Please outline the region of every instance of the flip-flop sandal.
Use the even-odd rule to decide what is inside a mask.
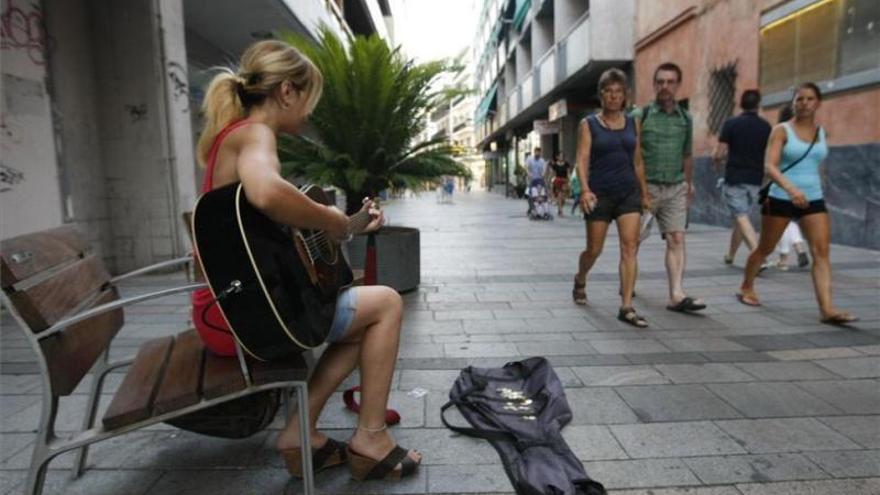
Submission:
[[[757,297],[752,296],[741,293],[737,293],[736,296],[740,303],[745,305],[754,307],[758,307],[762,306],[761,302],[759,301]]]
[[[674,305],[670,305],[666,306],[666,309],[671,311],[683,313],[693,311],[698,311],[706,308],[706,304],[696,303],[694,299],[690,297],[686,297]]]
[[[572,293],[573,302],[578,305],[587,305],[587,298],[585,290],[586,282],[580,284],[575,278]]]
[[[636,311],[632,308],[620,308],[619,313],[617,319],[625,323],[627,323],[638,328],[646,328],[648,325],[647,321],[642,317],[636,313]]]
[[[330,468],[345,464],[348,460],[348,446],[345,442],[337,441],[332,438],[328,438],[327,442],[321,447],[312,449],[312,460],[313,470],[316,474]],[[302,461],[302,448],[293,448],[280,451],[287,469],[291,476],[298,478],[303,478]]]
[[[411,475],[415,473],[421,461],[416,461],[410,457],[408,451],[399,446],[395,446],[389,454],[383,460],[375,460],[357,453],[348,447],[349,463],[352,477],[358,481],[392,479],[400,479]],[[397,464],[401,464],[401,469],[396,469]]]
[[[360,392],[361,388],[360,386],[355,386],[345,391],[343,395],[343,400],[347,409],[355,413],[359,413],[360,409],[359,403],[357,401],[354,396],[355,392]],[[396,410],[388,408],[385,413],[385,423],[388,425],[395,425],[399,423],[401,419],[400,415]]]
[[[848,313],[844,312],[820,319],[820,323],[838,326],[845,326],[851,323],[858,322],[859,318]]]

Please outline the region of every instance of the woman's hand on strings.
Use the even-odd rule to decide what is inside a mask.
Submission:
[[[369,198],[364,198],[361,212],[366,209],[369,213],[371,220],[368,225],[364,228],[363,232],[366,233],[373,232],[379,229],[384,223],[384,216],[378,204]]]

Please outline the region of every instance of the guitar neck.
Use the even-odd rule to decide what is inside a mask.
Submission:
[[[368,210],[362,210],[349,217],[349,226],[347,230],[348,234],[356,234],[364,230],[364,228],[371,222],[371,217]]]

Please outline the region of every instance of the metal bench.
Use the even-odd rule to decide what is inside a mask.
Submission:
[[[0,277],[2,281],[3,301],[26,335],[41,371],[43,395],[42,412],[27,480],[26,494],[41,494],[48,463],[61,453],[78,449],[72,475],[78,477],[84,470],[90,444],[259,392],[274,389],[296,390],[298,411],[307,412],[307,379],[309,368],[306,355],[297,355],[279,362],[260,362],[248,359],[238,347],[237,358],[219,357],[205,350],[199,337],[193,329],[144,342],[134,357],[111,361],[108,357],[110,345],[124,323],[124,306],[205,287],[205,283],[195,283],[127,298],[120,298],[116,283],[124,279],[191,262],[191,256],[160,263],[116,277],[111,277],[100,259],[71,225],[0,241]],[[70,395],[91,369],[93,375],[82,430],[60,439],[54,430],[60,397]],[[130,365],[99,425],[95,424],[98,402],[104,377],[110,370]],[[309,494],[314,493],[311,455],[303,455],[304,491]],[[307,413],[300,415],[299,425],[304,452],[310,453]]]

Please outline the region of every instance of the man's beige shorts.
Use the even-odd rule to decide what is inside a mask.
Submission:
[[[674,232],[684,232],[687,224],[687,194],[688,190],[686,181],[676,184],[666,184],[648,183],[648,191],[652,197],[653,210],[660,232],[664,234]]]

